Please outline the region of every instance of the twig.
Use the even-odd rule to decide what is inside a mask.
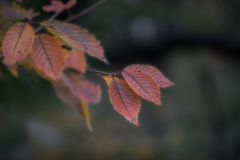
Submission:
[[[81,12],[71,16],[64,21],[65,22],[73,21],[74,20],[80,17],[85,15],[98,7],[108,1],[109,0],[102,0],[100,1],[86,9]]]
[[[113,75],[121,75],[122,73],[122,71],[119,71],[111,73]]]
[[[61,12],[56,12],[53,16],[48,19],[51,20],[52,20],[56,18]],[[35,33],[39,32],[43,27],[44,26],[39,26],[35,31]]]
[[[99,74],[103,74],[108,75],[112,77],[113,76],[121,75],[122,73],[122,71],[119,71],[111,73],[104,72],[92,69],[87,69],[90,71],[94,72],[94,73],[102,78],[102,75]]]
[[[101,5],[108,1],[109,0],[102,0],[100,1],[95,4],[84,10],[83,11],[71,16],[65,20],[63,21],[65,22],[69,22],[74,20],[78,18],[87,14]],[[54,19],[61,13],[63,12],[57,12],[48,20],[52,20]],[[44,26],[39,26],[35,31],[35,33],[39,32],[43,27]]]
[[[109,75],[109,73],[96,70],[92,69],[88,69],[91,71],[95,73],[99,73]]]

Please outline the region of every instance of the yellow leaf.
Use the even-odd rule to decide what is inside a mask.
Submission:
[[[93,131],[90,121],[91,118],[90,115],[89,109],[87,104],[82,100],[80,100],[81,108],[80,106],[81,112],[83,115],[86,121],[87,126],[90,131]]]

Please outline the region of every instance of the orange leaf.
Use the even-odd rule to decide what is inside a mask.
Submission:
[[[75,69],[83,73],[87,72],[86,71],[86,67],[87,65],[85,57],[84,52],[79,52],[74,49],[72,49],[71,53],[68,55],[67,56],[65,60],[65,66],[68,67]]]
[[[21,23],[17,23],[9,29],[5,36],[3,43],[3,47],[2,49],[4,57],[4,62],[5,64],[10,66],[15,65],[17,61],[21,60],[27,57],[28,54],[32,48],[34,37],[34,31],[32,27],[28,24]]]
[[[53,34],[58,36],[55,37],[59,38],[66,43],[66,44],[79,51],[84,51],[89,54],[89,55],[99,59],[106,63],[108,63],[103,53],[104,52],[102,46],[101,46],[99,41],[96,40],[95,36],[91,34],[86,30],[81,28],[81,27],[68,23],[61,22],[56,20],[48,20],[40,23],[45,26],[51,26],[49,27],[45,27]]]
[[[137,65],[131,65],[125,68],[126,69],[130,69],[142,72],[154,78],[158,83],[159,87],[160,87],[164,88],[169,86],[174,85],[174,83],[167,79],[159,70],[152,66],[148,65],[141,65],[135,64]]]
[[[43,6],[43,10],[46,12],[63,12],[61,11],[65,10],[65,5],[62,3],[64,2],[52,0],[50,5],[47,5]]]
[[[44,34],[40,35],[36,35],[33,47],[33,53],[35,57],[36,64],[38,68],[45,72],[45,74],[55,80],[58,79],[63,68],[64,62],[64,56],[61,48],[57,41],[54,38],[47,34]]]
[[[128,120],[137,126],[139,126],[138,119],[138,113],[140,109],[141,104],[139,96],[132,90],[124,80],[113,78],[115,79],[111,81],[109,87],[109,94],[111,102],[116,110]]]
[[[87,102],[92,103],[96,103],[100,101],[101,97],[101,89],[99,85],[96,85],[86,80],[83,76],[78,74],[65,71],[64,73],[63,71],[62,77],[64,81],[74,94],[81,99]]]
[[[124,78],[131,88],[137,93],[144,98],[157,104],[161,104],[160,97],[160,92],[158,84],[152,77],[146,74],[145,73],[130,69],[124,69],[122,72],[122,74]]]

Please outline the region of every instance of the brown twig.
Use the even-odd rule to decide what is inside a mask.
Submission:
[[[69,22],[79,18],[79,17],[83,16],[87,14],[98,7],[107,2],[109,0],[102,0],[98,2],[86,9],[82,11],[81,12],[71,16],[64,21],[65,22]]]
[[[52,20],[56,18],[61,12],[56,12],[53,16],[48,19],[51,20]],[[44,26],[39,26],[36,30],[35,28],[35,33],[39,32],[43,27]]]
[[[86,9],[76,14],[71,16],[65,20],[63,21],[65,22],[69,22],[81,17],[82,16],[86,15],[87,14],[101,5],[108,1],[109,0],[102,0],[98,2]],[[54,19],[61,13],[63,12],[56,12],[53,16],[49,18],[49,20],[53,20]],[[43,27],[44,26],[39,26],[35,31],[35,33],[39,32]]]

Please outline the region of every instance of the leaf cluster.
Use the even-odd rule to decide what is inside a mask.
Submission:
[[[90,124],[90,114],[88,108],[88,103],[96,103],[100,101],[101,97],[101,90],[100,86],[88,81],[84,75],[87,70],[87,65],[85,53],[108,64],[108,62],[104,55],[104,50],[100,43],[95,37],[86,30],[76,25],[56,20],[46,20],[38,24],[45,28],[45,32],[40,34],[35,31],[31,23],[18,22],[11,26],[6,33],[3,40],[0,44],[3,56],[3,63],[14,76],[18,77],[18,66],[22,66],[27,71],[36,73],[50,82],[51,82],[58,96],[63,102],[82,113],[86,120],[89,130],[93,130]],[[103,78],[109,87],[109,93],[110,99],[115,109],[128,120],[137,126],[139,125],[138,120],[138,114],[140,109],[141,103],[139,96],[158,105],[161,104],[159,87],[165,88],[174,84],[164,76],[159,70],[152,66],[135,64],[127,67],[124,70],[113,73],[106,73],[98,71],[93,71],[102,78]],[[46,11],[60,12],[75,5],[76,1],[71,0],[64,4],[61,2],[54,2],[53,0],[51,5],[42,7]],[[124,79],[120,79],[115,76],[122,75]],[[26,17],[25,10],[24,14],[16,14]],[[31,11],[31,16],[30,20],[33,16]]]

